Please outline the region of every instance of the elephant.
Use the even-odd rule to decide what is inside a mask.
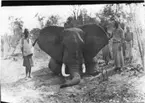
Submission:
[[[96,71],[95,70],[96,63],[94,59],[94,58],[97,54],[104,46],[108,44],[109,39],[107,35],[107,34],[102,27],[96,24],[85,24],[87,25],[77,26],[79,27],[66,28],[59,26],[47,26],[40,30],[40,33],[37,39],[37,42],[40,48],[49,55],[51,56],[50,62],[49,63],[49,67],[52,72],[57,75],[61,74],[61,68],[64,63],[65,67],[65,72],[70,74],[72,80],[69,81],[61,85],[60,88],[76,85],[80,83],[82,71],[82,64],[85,64],[86,69],[86,73],[84,74],[91,75],[95,75],[99,73]]]

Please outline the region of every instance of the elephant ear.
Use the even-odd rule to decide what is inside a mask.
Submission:
[[[38,39],[38,44],[40,48],[54,59],[57,61],[61,62],[63,49],[61,42],[61,34],[60,36],[61,32],[65,29],[63,27],[55,26],[49,26],[44,28],[40,31],[40,33]]]
[[[85,25],[78,27],[81,29],[85,32],[85,42],[84,51],[84,55],[87,59],[88,61],[90,57],[91,58],[92,58],[97,55],[97,54],[104,46],[108,44],[108,40],[107,35],[103,28],[102,29],[99,25],[95,24],[87,24],[89,25]]]

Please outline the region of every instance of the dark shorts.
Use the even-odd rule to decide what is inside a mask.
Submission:
[[[33,62],[32,57],[33,54],[31,54],[27,56],[23,56],[23,66],[24,66],[29,68],[33,66]]]

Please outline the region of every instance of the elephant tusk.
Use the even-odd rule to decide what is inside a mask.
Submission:
[[[82,72],[85,73],[86,71],[86,69],[85,64],[82,64]]]
[[[63,62],[61,72],[64,77],[66,77],[70,76],[70,74],[66,74],[65,72],[65,68],[66,68],[65,64]]]

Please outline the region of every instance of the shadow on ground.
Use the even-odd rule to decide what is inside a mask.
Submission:
[[[32,73],[32,78],[30,79],[22,78],[17,81],[13,83],[13,87],[14,86],[24,85],[25,87],[29,85],[29,87],[34,88],[36,89],[41,87],[44,86],[48,86],[46,87],[57,85],[59,85],[65,82],[64,78],[59,76],[54,75],[49,69],[50,68],[44,68],[43,66],[43,68]]]
[[[55,85],[59,85],[63,83],[64,83],[64,78],[63,78],[59,76],[54,75],[49,69],[50,68],[44,68],[42,69],[41,69],[32,73],[33,77],[31,81],[35,81],[35,82],[34,86],[36,87],[40,86],[39,87],[42,85],[47,86]]]

